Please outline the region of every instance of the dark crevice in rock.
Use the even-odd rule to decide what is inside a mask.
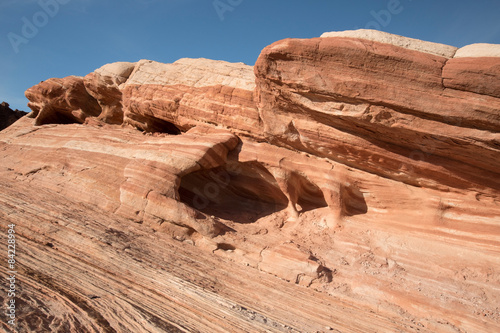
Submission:
[[[58,112],[49,112],[51,113],[46,113],[42,114],[42,112],[39,117],[37,117],[35,124],[37,125],[56,124],[60,124],[64,125],[69,124],[77,124],[81,122],[76,119],[76,118],[70,116],[70,115]]]
[[[360,189],[355,186],[351,186],[347,187],[343,186],[341,193],[343,200],[343,211],[346,216],[352,216],[356,215],[365,214],[368,212],[368,207],[363,194]]]
[[[181,201],[205,214],[228,220],[232,220],[241,223],[252,223],[263,217],[287,208],[289,201],[289,197],[298,207],[299,212],[304,212],[315,209],[328,206],[322,191],[318,186],[299,174],[284,170],[287,180],[281,179],[277,180],[273,174],[263,165],[258,162],[230,162],[224,166],[212,169],[198,171],[187,175],[182,178],[179,189],[179,193]],[[349,209],[354,214],[367,209],[364,207]]]
[[[231,162],[222,167],[194,172],[183,177],[179,189],[179,194],[182,202],[206,214],[241,223],[252,223],[260,218],[281,210],[287,206],[287,199],[281,191],[275,179],[262,164],[255,162],[242,163],[238,162]]]
[[[129,114],[126,122],[135,127],[148,133],[164,133],[174,135],[178,135],[182,133],[181,129],[172,123],[168,121],[157,118],[152,117],[138,114]]]
[[[234,245],[226,243],[218,243],[216,248],[225,251],[232,251],[236,250],[236,247]]]
[[[295,177],[299,178],[298,182],[301,186],[298,190],[297,204],[302,208],[301,212],[307,211],[328,206],[323,193],[321,189],[315,184],[310,181],[306,178],[296,173],[295,172]]]

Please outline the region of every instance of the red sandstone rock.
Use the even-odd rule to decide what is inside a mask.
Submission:
[[[123,124],[122,94],[120,88],[121,85],[125,83],[135,67],[134,63],[121,62],[106,65],[97,70],[96,71],[85,76],[84,81],[85,87],[88,93],[97,100],[102,110],[99,118],[105,122],[115,124]]]
[[[318,38],[307,40],[285,40],[277,42],[264,49],[255,66],[258,102],[265,133],[273,143],[321,156],[387,177],[415,185],[433,187],[443,184],[461,187],[491,187],[500,188],[494,175],[500,168],[497,162],[500,121],[500,99],[453,89],[445,89],[441,72],[447,58],[373,41],[349,38]],[[490,90],[498,90],[498,82],[491,81]]]
[[[261,252],[262,259],[258,266],[260,270],[276,275],[290,282],[302,284],[309,286],[314,279],[318,279],[323,268],[321,264],[315,261],[313,256],[300,250],[295,244],[287,243],[272,249],[266,249]]]
[[[17,223],[23,250],[19,258],[23,292],[19,295],[42,330],[57,326],[63,318],[74,331],[229,331],[314,332],[329,327],[344,331],[411,331],[446,332],[453,330],[484,332],[499,331],[500,246],[499,107],[496,59],[453,57],[456,49],[379,33],[349,32],[340,37],[280,41],[264,49],[254,69],[246,65],[206,60],[183,59],[170,65],[146,61],[107,65],[82,79],[73,77],[47,81],[27,91],[37,121],[24,118],[0,133],[0,217],[8,223]],[[125,126],[107,125],[100,121],[121,124],[122,111]],[[21,325],[28,327],[31,321],[22,316]],[[60,123],[85,121],[86,125]],[[80,107],[86,113],[74,114]]]
[[[216,61],[204,59],[181,59],[172,64],[163,64],[151,61],[140,61],[123,88],[123,103],[125,107],[125,122],[144,130],[153,131],[158,131],[165,126],[165,122],[173,123],[180,129],[184,131],[198,125],[206,124],[223,126],[231,129],[237,133],[251,133],[259,136],[259,115],[253,97],[253,91],[255,87],[254,78],[251,67],[243,64],[233,64],[221,61]]]
[[[27,90],[25,94],[30,101],[28,105],[33,111],[29,116],[36,118],[35,125],[40,125],[54,123],[83,123],[88,116],[97,116],[102,112],[96,100],[89,95],[84,85],[83,78],[74,76],[70,76],[62,79],[54,78],[44,81],[37,85]]]
[[[457,89],[500,98],[500,57],[461,57],[463,58],[449,59],[443,69],[443,85],[447,88]]]

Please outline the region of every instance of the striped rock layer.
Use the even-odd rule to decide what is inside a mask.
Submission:
[[[193,332],[294,332],[339,331],[491,332],[500,330],[500,173],[500,59],[497,45],[474,44],[461,49],[374,31],[326,32],[321,38],[281,40],[265,48],[254,66],[202,59],[181,59],[169,65],[147,60],[108,64],[84,77],[52,78],[27,90],[32,113],[0,133],[0,216],[6,224],[15,223],[19,242],[19,301],[25,312],[18,319],[19,330],[107,332]]]

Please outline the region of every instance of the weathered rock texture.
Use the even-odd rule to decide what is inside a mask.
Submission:
[[[242,64],[233,64],[225,62],[202,59],[181,59],[172,64],[163,64],[145,60],[138,62],[130,78],[123,87],[123,102],[125,106],[125,122],[147,131],[160,131],[168,128],[165,123],[173,123],[181,130],[185,131],[195,126],[207,124],[231,128],[239,133],[259,133],[259,114],[253,98],[255,83],[252,67]]]
[[[108,123],[120,124],[123,123],[123,114],[122,95],[120,87],[126,82],[135,67],[135,63],[121,62],[106,65],[87,75],[84,79],[84,84],[88,93],[97,100],[102,110],[98,118]]]
[[[492,187],[497,190],[500,185],[497,173],[500,168],[498,156],[500,117],[500,100],[496,95],[500,82],[495,72],[485,80],[477,80],[477,76],[488,67],[500,66],[500,58],[487,58],[488,65],[475,58],[477,66],[471,66],[470,71],[478,74],[465,77],[461,75],[463,62],[371,40],[342,37],[279,41],[265,48],[255,66],[258,102],[266,135],[275,143],[293,148],[413,185],[438,188],[443,185],[487,191]]]
[[[500,168],[499,57],[455,57],[456,48],[375,32],[326,33],[323,38],[281,40],[264,49],[254,67],[204,59],[182,59],[170,65],[149,61],[109,64],[82,78],[50,79],[26,91],[35,119],[25,118],[0,133],[1,220],[16,224],[20,253],[18,259],[20,294],[19,326],[24,330],[101,331],[304,332],[341,331],[490,332],[500,330]]]
[[[377,30],[359,29],[360,30],[339,31],[323,33],[321,37],[325,38],[334,37],[339,37],[354,38],[373,41],[380,43],[389,44],[407,49],[449,58],[453,58],[458,48],[452,46],[430,42],[420,40],[392,34]]]
[[[8,103],[4,102],[3,101],[0,105],[0,131],[6,128],[12,124],[25,115],[26,115],[26,112],[18,110],[13,110],[10,108]]]
[[[71,76],[62,79],[56,78],[52,78],[37,85],[27,90],[24,95],[31,101],[27,104],[32,110],[29,116],[35,118],[35,125],[52,124],[67,124],[75,122],[83,123],[88,117],[100,115],[101,109],[96,100],[90,96],[85,87],[83,77]]]

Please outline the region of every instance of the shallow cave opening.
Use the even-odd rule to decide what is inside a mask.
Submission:
[[[241,223],[252,223],[263,217],[286,208],[288,201],[270,172],[258,162],[230,162],[224,166],[207,170],[201,170],[187,175],[182,178],[179,189],[180,198],[182,202],[206,214]]]
[[[297,207],[299,212],[305,212],[311,210],[328,206],[326,201],[322,190],[315,184],[310,181],[305,177],[297,174],[292,175],[295,179],[295,184],[297,184],[297,204],[301,207]]]
[[[182,134],[181,129],[171,122],[151,116],[144,115],[136,113],[126,113],[126,122],[131,125],[135,127],[148,133],[163,133],[171,135],[178,135]]]
[[[36,119],[36,125],[57,124],[65,125],[70,124],[77,124],[81,123],[81,122],[77,120],[74,116],[66,114],[62,112],[49,112],[51,113],[46,113]]]
[[[343,201],[344,207],[343,206],[344,213],[348,216],[352,216],[356,215],[365,214],[368,212],[368,208],[362,192],[355,186],[350,187],[345,189],[341,192],[344,198],[344,203]]]
[[[160,119],[155,119],[154,121],[148,129],[147,132],[163,133],[173,135],[179,135],[182,133],[180,129],[177,126],[170,122]]]

